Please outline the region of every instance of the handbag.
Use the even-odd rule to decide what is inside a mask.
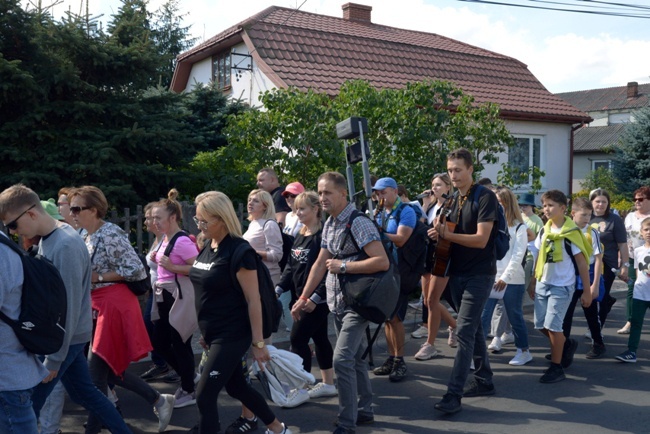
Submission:
[[[367,320],[379,324],[385,322],[394,312],[397,304],[400,288],[400,278],[390,252],[386,251],[390,263],[389,270],[368,274],[339,274],[338,277],[344,301],[353,310]],[[359,259],[363,259],[367,256],[363,250],[359,248],[351,232],[351,226],[354,219],[360,216],[368,218],[365,214],[355,210],[348,221],[336,258],[341,259],[340,254],[349,236],[358,251],[348,256],[359,254]],[[387,246],[382,241],[385,251]]]

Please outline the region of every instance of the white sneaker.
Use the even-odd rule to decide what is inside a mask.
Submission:
[[[163,404],[159,407],[154,406],[153,410],[159,420],[158,432],[164,432],[169,424],[172,414],[174,408],[175,400],[174,396],[169,394],[162,394],[161,396],[164,400]]]
[[[458,344],[457,339],[455,328],[452,328],[450,325],[448,328],[449,337],[448,335],[448,345],[452,348],[456,348]]]
[[[521,349],[517,349],[517,351],[515,355],[512,360],[509,361],[509,364],[515,366],[522,366],[530,362],[533,358],[530,352],[531,351],[522,351]]]
[[[174,408],[182,408],[196,404],[196,392],[187,392],[181,389],[180,393],[175,394],[175,401]]]
[[[417,339],[424,338],[428,337],[428,328],[425,326],[421,325],[418,329],[412,332],[411,335],[412,337]]]
[[[288,429],[284,423],[282,423],[283,431],[282,431],[279,433],[274,433],[271,429],[267,429],[265,432],[265,434],[293,434],[291,430],[289,428]]]
[[[421,345],[420,350],[414,355],[415,359],[421,361],[428,360],[438,355],[438,352],[433,345],[425,342],[425,343]]]
[[[310,399],[310,395],[308,393],[306,389],[294,389],[288,393],[286,404],[285,404],[280,407],[287,408],[294,408],[306,402]]]
[[[489,350],[493,352],[497,352],[501,351],[502,347],[502,343],[500,338],[498,337],[494,337],[491,343],[489,344],[488,349]]]
[[[316,385],[307,391],[310,399],[325,397],[330,397],[337,396],[338,392],[335,386],[331,385],[321,382]]]
[[[501,344],[504,345],[511,344],[515,342],[514,335],[513,333],[503,333],[501,337],[500,336],[501,342]]]

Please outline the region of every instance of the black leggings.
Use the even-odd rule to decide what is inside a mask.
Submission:
[[[160,319],[155,322],[152,344],[154,348],[177,373],[181,378],[181,386],[184,391],[189,392],[194,392],[195,362],[193,351],[191,344],[191,337],[184,342],[177,330],[172,327],[169,322],[169,313],[174,303],[174,298],[167,290],[163,289],[163,302],[157,302]]]
[[[599,314],[601,328],[604,327],[607,317],[614,303],[612,303],[616,300],[612,298],[610,294],[613,283],[616,277],[615,273],[611,271],[611,268],[606,265],[604,267],[603,274],[605,289],[605,294],[601,303],[601,308]]]
[[[251,339],[248,338],[232,342],[222,343],[211,343],[209,350],[208,359],[202,372],[200,381],[197,386],[197,405],[199,412],[199,433],[212,434],[220,431],[220,424],[217,401],[220,391],[225,387],[228,394],[239,401],[261,419],[264,424],[268,425],[275,420],[275,416],[264,399],[252,386],[247,383],[243,370],[242,357],[251,345]]]
[[[583,308],[584,314],[593,340],[596,345],[604,346],[601,330],[601,326],[599,316],[599,312],[601,303],[595,300],[594,299],[588,308]],[[583,293],[583,291],[578,291],[576,290],[566,312],[563,323],[563,333],[567,339],[565,345],[568,345],[571,331],[575,307]]]
[[[310,313],[304,313],[299,321],[294,321],[291,333],[291,351],[300,356],[303,360],[303,367],[307,372],[311,371],[312,362],[311,351],[308,344],[311,337],[314,341],[317,361],[321,370],[329,369],[333,367],[333,350],[328,337],[328,319],[329,309],[326,303],[321,303]]]

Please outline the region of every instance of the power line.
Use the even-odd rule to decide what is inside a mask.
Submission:
[[[545,0],[527,0],[530,4],[521,4],[492,0],[456,0],[462,2],[508,6],[532,9],[579,13],[595,15],[650,19],[650,7],[641,5],[621,3],[614,3],[602,1],[580,0],[576,0],[582,3],[590,3],[588,4],[579,4]],[[577,9],[558,7],[542,6],[539,4],[545,4],[563,6],[572,6],[582,8],[591,8],[594,10],[582,9]],[[647,13],[636,11],[639,9],[643,11],[648,11]]]

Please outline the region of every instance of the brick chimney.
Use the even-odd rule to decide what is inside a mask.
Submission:
[[[354,21],[365,23],[371,23],[371,15],[372,7],[353,3],[347,3],[342,6],[343,12],[343,17],[345,20]]]
[[[638,91],[638,82],[628,82],[627,85],[627,98],[629,99],[636,98],[639,96]]]

